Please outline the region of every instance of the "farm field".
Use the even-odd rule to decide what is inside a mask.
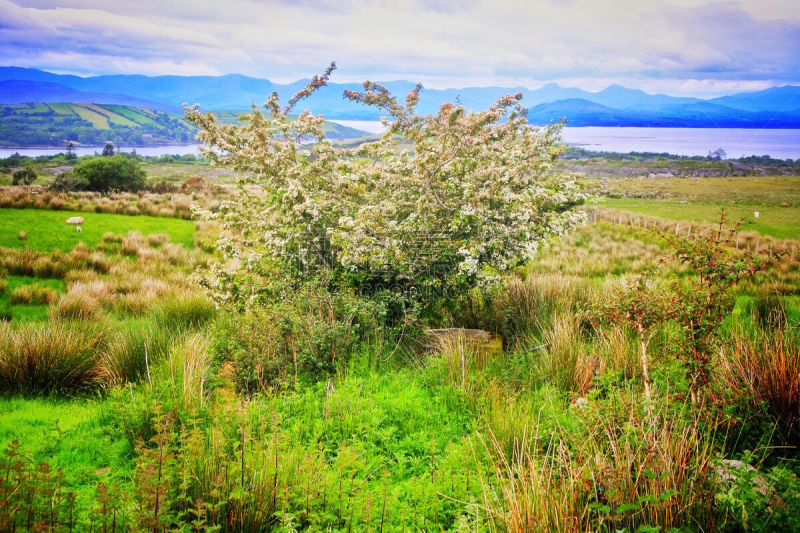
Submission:
[[[0,104],[0,145],[17,147],[24,146],[64,146],[68,140],[86,145],[101,145],[110,140],[119,143],[143,145],[164,143],[189,142],[194,131],[180,116],[160,111],[146,110],[122,105],[71,103],[31,103],[27,104]]]
[[[608,181],[590,180],[591,186],[607,197],[599,204],[610,208],[636,214],[687,222],[713,224],[719,220],[719,213],[723,208],[730,223],[741,222],[740,231],[753,232],[779,239],[800,239],[800,179],[795,176],[767,177],[699,178],[621,178]]]
[[[509,276],[505,290],[492,295],[471,294],[442,325],[489,331],[503,341],[490,350],[460,334],[431,342],[417,325],[400,328],[379,323],[376,303],[352,293],[334,293],[324,283],[282,287],[263,307],[240,312],[215,306],[202,289],[204,266],[216,256],[204,243],[215,235],[213,226],[179,218],[94,213],[99,196],[74,197],[84,211],[0,208],[1,273],[0,310],[8,308],[10,321],[0,325],[0,447],[15,470],[18,490],[50,495],[58,522],[76,531],[152,529],[199,520],[224,524],[222,530],[451,530],[510,531],[512,513],[535,513],[550,530],[564,516],[575,522],[562,530],[635,531],[642,523],[689,532],[693,521],[715,524],[719,531],[739,531],[747,524],[763,531],[794,529],[800,504],[793,376],[767,372],[777,364],[800,369],[800,264],[787,255],[736,287],[730,312],[722,321],[711,384],[721,401],[696,422],[685,371],[672,353],[677,327],[669,322],[654,331],[648,345],[654,402],[644,400],[637,337],[631,330],[590,313],[622,284],[655,267],[654,282],[667,287],[693,279],[691,267],[669,258],[675,251],[661,235],[634,225],[591,221],[543,247],[533,262]],[[607,198],[602,204],[612,213],[624,211],[675,221],[713,222],[723,207],[732,219],[748,193],[765,218],[742,228],[781,239],[797,237],[798,221],[787,216],[767,225],[771,213],[797,209],[792,181],[761,182],[743,177],[735,189],[699,188],[686,205],[661,196],[686,191],[684,183],[659,182],[656,198]],[[53,300],[45,304],[12,303],[11,292],[33,284],[50,288]],[[44,516],[45,500],[10,498],[18,523]],[[81,235],[63,221],[74,214],[86,217]],[[760,475],[769,489],[763,495],[750,487],[754,475]],[[168,194],[146,200],[153,205],[170,205]],[[654,192],[619,182],[629,194]],[[195,201],[214,206],[213,194],[201,194]],[[129,195],[124,201],[136,206],[145,196]],[[765,376],[764,381],[742,379],[749,372]]]
[[[729,222],[741,221],[741,230],[758,233],[780,239],[797,239],[800,234],[800,207],[765,206],[761,204],[744,206],[740,204],[726,205],[708,201],[693,201],[621,198],[609,198],[603,203],[606,207],[627,212],[680,221],[708,224],[718,223],[720,210],[724,209]],[[754,216],[758,211],[758,219]]]
[[[43,251],[58,250],[69,251],[81,242],[91,247],[96,247],[106,233],[120,234],[124,235],[131,231],[136,231],[144,235],[155,234],[167,234],[172,242],[192,247],[194,235],[194,222],[163,217],[134,216],[103,213],[90,213],[71,211],[62,211],[0,208],[0,246],[11,248],[31,248]],[[76,231],[76,226],[64,223],[68,218],[78,216],[85,218],[80,233]],[[25,239],[20,239],[18,234],[22,231],[27,235]]]

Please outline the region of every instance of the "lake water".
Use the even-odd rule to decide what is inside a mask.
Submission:
[[[562,137],[566,143],[593,151],[603,151],[627,153],[632,151],[643,152],[668,153],[676,155],[695,156],[703,156],[719,148],[725,149],[728,158],[769,155],[777,159],[800,159],[800,129],[739,129],[717,128],[689,128],[565,127]]]
[[[742,129],[720,128],[657,128],[635,127],[565,127],[561,138],[568,144],[589,150],[626,153],[635,151],[642,152],[668,153],[685,156],[705,156],[711,151],[721,148],[725,150],[728,158],[769,155],[778,159],[800,159],[800,129]],[[334,121],[343,125],[363,130],[372,133],[381,133],[385,130],[379,121]]]
[[[800,159],[800,129],[738,129],[716,128],[648,128],[626,127],[565,127],[562,136],[566,143],[593,151],[603,151],[627,153],[633,151],[663,153],[688,156],[703,156],[719,148],[725,149],[728,158],[769,155],[779,159]],[[181,145],[136,147],[136,153],[147,156],[199,154],[196,144]],[[338,120],[334,122],[371,133],[382,133],[384,129],[380,121]],[[16,152],[32,156],[56,154],[64,150],[60,148],[45,148],[17,149],[0,148],[0,157],[8,157]],[[81,147],[76,150],[78,155],[88,155],[101,152],[103,147]],[[131,147],[122,147],[122,151],[131,152]]]

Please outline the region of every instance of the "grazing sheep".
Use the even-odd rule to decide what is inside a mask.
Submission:
[[[84,223],[84,218],[81,216],[77,216],[75,217],[71,217],[66,220],[66,224],[71,225],[79,225]]]
[[[76,226],[76,230],[78,233],[82,232],[82,230],[81,226]]]

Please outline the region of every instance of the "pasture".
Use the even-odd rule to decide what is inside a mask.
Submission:
[[[29,248],[45,251],[56,250],[69,251],[81,242],[91,247],[96,247],[106,233],[125,235],[131,231],[136,231],[144,235],[157,234],[166,234],[172,242],[192,248],[194,236],[194,222],[164,217],[136,216],[102,213],[29,209],[16,209],[6,208],[0,210],[0,246],[11,248]],[[82,231],[77,233],[75,225],[66,225],[67,218],[81,216],[85,220],[81,227]],[[25,239],[18,238],[21,231],[27,235]]]

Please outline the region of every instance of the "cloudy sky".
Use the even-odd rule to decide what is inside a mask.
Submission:
[[[118,73],[208,75],[239,73],[286,83],[321,71],[334,59],[339,66],[333,81],[406,79],[437,88],[491,85],[538,87],[550,81],[595,91],[615,82],[653,92],[705,96],[800,83],[800,0],[446,0],[15,0],[0,0],[0,64],[39,68],[60,73],[86,75]]]

